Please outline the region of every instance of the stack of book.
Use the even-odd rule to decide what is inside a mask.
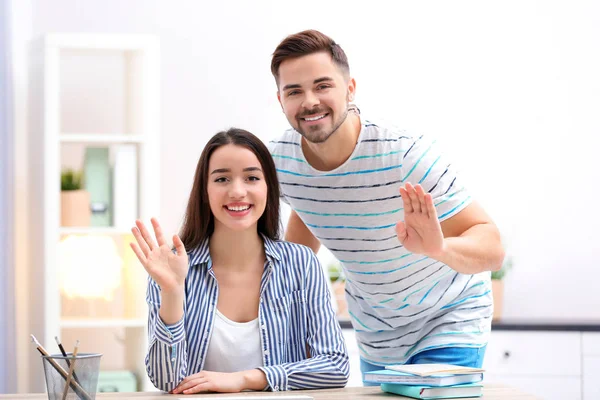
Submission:
[[[482,396],[482,387],[480,383],[483,379],[483,369],[443,364],[411,364],[409,365],[391,365],[382,370],[374,371],[365,373],[364,380],[370,383],[379,383],[383,391],[404,396],[420,399],[435,399],[477,397]]]

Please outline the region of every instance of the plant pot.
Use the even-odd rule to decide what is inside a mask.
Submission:
[[[348,310],[347,303],[345,295],[345,281],[336,281],[332,283],[332,285],[334,294],[337,305],[337,316],[344,319],[345,318],[349,319],[349,315]]]
[[[90,206],[90,193],[84,190],[72,190],[68,191],[61,191],[61,226],[66,227],[83,227],[90,226],[91,215]]]
[[[494,307],[493,316],[493,320],[499,320],[502,316],[503,308],[504,286],[504,281],[496,279],[492,279],[492,291]]]

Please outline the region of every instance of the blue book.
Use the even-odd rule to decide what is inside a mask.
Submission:
[[[469,384],[444,387],[416,386],[389,383],[385,383],[381,385],[381,389],[385,392],[424,400],[431,399],[465,398],[474,397],[482,397],[482,384]]]
[[[384,370],[378,370],[364,373],[364,381],[371,383],[398,383],[406,385],[420,386],[449,386],[461,384],[474,383],[479,382],[483,380],[483,373],[478,373],[458,375],[452,374],[437,374],[425,376],[421,376],[408,373],[386,369]]]

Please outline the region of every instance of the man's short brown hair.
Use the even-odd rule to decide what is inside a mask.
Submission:
[[[332,59],[337,66],[342,69],[343,73],[348,77],[350,72],[347,56],[341,47],[332,39],[326,35],[316,30],[306,30],[287,37],[278,45],[273,54],[271,65],[271,71],[277,82],[279,82],[279,68],[281,63],[289,59],[297,58],[319,52],[325,52],[331,55]]]

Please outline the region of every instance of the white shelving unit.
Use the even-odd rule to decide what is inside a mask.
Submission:
[[[122,228],[108,227],[87,227],[89,228],[81,227],[60,227],[59,231],[61,235],[91,234],[106,235],[126,235],[130,233],[129,229]]]
[[[104,134],[100,135],[96,134],[64,134],[60,136],[60,143],[81,143],[90,144],[92,143],[99,144],[125,143],[140,144],[144,143],[148,140],[142,135],[113,134]]]
[[[146,221],[159,213],[159,83],[159,49],[157,37],[147,35],[53,34],[44,36],[38,52],[42,55],[38,61],[40,97],[37,101],[42,122],[38,140],[32,140],[32,152],[37,154],[38,161],[35,165],[38,186],[32,225],[36,231],[31,240],[36,246],[37,259],[33,266],[34,291],[39,290],[39,295],[33,301],[31,306],[39,317],[32,329],[50,352],[56,351],[54,337],[59,335],[67,349],[71,347],[70,341],[77,337],[81,342],[80,351],[98,351],[104,353],[101,369],[106,360],[111,360],[109,369],[131,370],[137,375],[140,390],[152,389],[145,372],[144,358],[147,347],[147,310],[143,307],[146,284],[145,273],[135,269],[143,268],[123,252],[131,251],[126,244],[130,230],[124,227],[60,227],[60,189],[61,157],[65,156],[65,145],[72,146],[133,144],[136,148],[137,162],[137,217]],[[125,279],[119,288],[122,311],[112,318],[104,316],[91,318],[66,316],[61,306],[65,300],[61,296],[59,277],[60,260],[58,248],[59,242],[69,235],[98,235],[111,237],[120,244],[121,257],[131,262],[123,268]],[[70,111],[61,105],[61,58],[66,54],[96,57],[122,55],[124,62],[122,95],[124,107],[122,132],[64,132],[61,117]],[[31,366],[32,382],[40,380],[41,364]],[[94,112],[83,104],[77,112]],[[87,71],[77,71],[84,77]],[[110,345],[110,339],[118,343]],[[93,73],[88,78],[95,79]]]
[[[112,327],[135,328],[145,328],[147,325],[147,319],[88,319],[90,320],[82,319],[69,319],[65,318],[61,320],[61,328],[103,328]]]

